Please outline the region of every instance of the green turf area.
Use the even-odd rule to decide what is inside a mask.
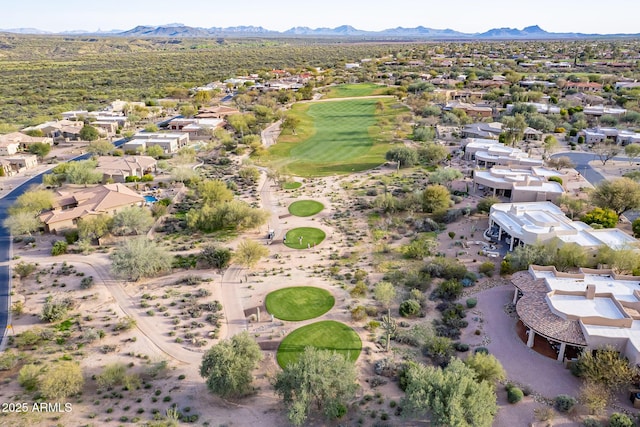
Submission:
[[[311,216],[316,214],[320,212],[324,209],[324,205],[319,202],[311,200],[301,200],[295,202],[290,205],[288,209],[291,214],[296,216],[303,217]]]
[[[282,184],[282,188],[286,190],[291,190],[300,188],[302,185],[302,183],[300,182],[295,181],[291,182],[286,182]]]
[[[305,227],[301,227],[290,230],[286,233],[286,241],[285,245],[294,249],[306,249],[310,246],[313,247],[323,241],[326,236],[325,232],[317,228]],[[303,239],[300,241],[300,236]]]
[[[335,351],[343,355],[350,360],[355,362],[359,356],[362,347],[362,343],[356,332],[345,324],[334,321],[321,321],[296,329],[284,338],[278,349],[277,356],[277,360],[280,366],[283,367],[296,360],[303,351],[305,347],[310,346],[315,347],[319,349]]]
[[[387,87],[370,83],[363,83],[361,84],[344,84],[331,87],[325,98],[336,98],[359,97],[368,96],[383,95],[388,89]]]
[[[320,288],[304,286],[306,287],[291,287],[282,289],[269,293],[266,297],[265,303],[268,312],[279,319],[289,321],[300,321],[314,318],[320,316],[330,310],[336,302],[330,292]]]
[[[278,143],[270,147],[266,155],[260,160],[285,173],[300,176],[322,176],[351,173],[371,169],[385,162],[385,154],[392,147],[391,143],[394,136],[396,116],[407,112],[407,108],[400,105],[392,98],[364,98],[366,99],[342,100],[323,102],[294,104],[289,114],[298,119],[299,123],[295,130],[295,135],[289,130],[284,131],[278,139]]]

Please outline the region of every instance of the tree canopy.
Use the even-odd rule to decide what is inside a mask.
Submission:
[[[200,368],[200,375],[206,379],[207,388],[213,393],[224,398],[233,397],[240,397],[250,394],[253,390],[252,384],[253,380],[252,371],[256,369],[263,356],[259,346],[249,334],[245,331],[215,345],[204,354]]]
[[[405,377],[406,389],[402,408],[410,414],[422,415],[428,413],[434,426],[479,427],[490,427],[497,412],[496,396],[492,384],[486,381],[478,381],[475,371],[458,359],[453,359],[445,369],[417,364],[410,364],[407,369]]]
[[[144,237],[125,240],[110,256],[112,263],[112,269],[116,276],[135,281],[145,277],[152,277],[171,270],[171,257],[165,250],[160,248],[156,243]]]
[[[347,403],[354,397],[358,387],[355,365],[338,353],[307,346],[298,360],[287,365],[276,377],[274,384],[275,391],[283,400],[288,409],[288,417],[291,423],[297,426],[304,424],[310,412],[314,409],[321,410],[327,419],[335,419],[346,413]]]
[[[612,180],[605,180],[598,184],[595,189],[590,195],[590,201],[596,206],[604,209],[609,208],[619,215],[629,210],[640,208],[640,183],[625,177]]]

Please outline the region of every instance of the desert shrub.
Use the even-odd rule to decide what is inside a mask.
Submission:
[[[136,320],[130,317],[122,317],[124,318],[120,318],[114,327],[115,332],[116,331],[125,330],[129,330],[136,326]]]
[[[496,203],[498,203],[501,201],[496,197],[487,197],[489,198],[484,198],[479,201],[477,205],[477,208],[478,212],[489,213],[490,211],[491,206]]]
[[[477,299],[475,298],[469,298],[466,300],[466,304],[467,308],[471,309],[475,307],[477,304]]]
[[[621,413],[613,413],[609,419],[609,427],[634,427],[635,423],[630,417],[625,414]]]
[[[32,263],[26,263],[22,261],[13,267],[13,271],[21,278],[23,278],[27,277],[31,274],[36,271],[37,267],[36,264]]]
[[[443,282],[438,285],[436,289],[432,292],[431,299],[441,299],[447,301],[452,301],[458,299],[462,293],[463,289],[462,284],[457,280],[451,279]]]
[[[94,281],[93,276],[85,276],[87,277],[83,277],[80,282],[80,288],[83,289],[88,289],[92,287],[94,283]]]
[[[366,296],[367,290],[367,285],[362,281],[358,281],[354,286],[350,292],[350,295],[355,298],[358,297],[362,297]]]
[[[79,239],[79,231],[76,229],[72,230],[70,230],[64,233],[65,240],[68,244],[72,244],[78,241]]]
[[[556,182],[562,185],[563,183],[563,179],[557,176],[552,176],[548,178],[548,181],[555,182]]]
[[[66,316],[67,312],[72,305],[72,301],[70,298],[66,298],[54,300],[50,295],[46,299],[41,312],[40,319],[49,322],[55,322],[61,320]]]
[[[19,358],[12,350],[8,350],[1,354],[0,355],[0,371],[10,370],[16,366],[19,360]]]
[[[474,354],[480,353],[489,354],[489,350],[485,347],[476,347],[478,348],[474,349]]]
[[[35,391],[38,388],[39,378],[43,370],[42,366],[40,366],[33,364],[27,364],[22,367],[19,372],[18,377],[18,381],[19,385],[29,392]]]
[[[419,302],[413,299],[403,301],[400,305],[399,310],[400,315],[404,317],[410,317],[418,315],[420,311],[421,307]]]
[[[62,255],[67,253],[68,246],[67,242],[62,240],[59,240],[54,243],[52,248],[51,251],[51,255],[53,256],[57,256]]]
[[[421,271],[421,272],[434,278],[455,279],[460,280],[464,278],[467,273],[467,269],[464,265],[453,259],[445,258],[434,258],[425,265]]]
[[[454,345],[455,350],[459,352],[467,352],[469,349],[469,345],[465,343],[456,342]]]
[[[356,321],[360,321],[364,320],[367,316],[366,310],[364,306],[358,306],[351,310],[351,315],[353,320]]]
[[[517,403],[523,399],[524,395],[524,394],[520,388],[516,387],[511,387],[507,389],[507,399],[509,403],[513,404]]]
[[[488,261],[483,263],[482,263],[479,268],[479,273],[483,274],[489,277],[492,277],[495,270],[495,266],[493,262]]]
[[[593,418],[588,418],[583,421],[583,426],[586,427],[603,427],[602,423],[598,420]]]
[[[570,411],[574,407],[577,402],[576,399],[568,395],[561,394],[556,397],[554,401],[554,405],[557,410],[565,413]]]

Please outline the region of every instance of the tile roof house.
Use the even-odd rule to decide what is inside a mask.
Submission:
[[[104,214],[112,216],[124,208],[137,205],[141,206],[144,202],[144,198],[124,185],[118,184],[99,185],[94,187],[65,190],[59,190],[57,196],[54,200],[53,209],[40,214],[39,219],[44,223],[45,231],[53,233],[67,229],[76,228],[78,220],[87,216]]]
[[[110,180],[117,183],[122,183],[126,182],[126,177],[133,176],[140,178],[146,174],[152,173],[156,171],[157,162],[153,157],[147,156],[100,156],[97,160],[98,164],[95,170],[103,174],[103,182]]]
[[[46,137],[33,137],[21,132],[14,132],[8,134],[0,135],[0,155],[13,155],[22,149],[27,149],[31,144],[38,143],[46,143],[52,146],[53,142],[52,138]]]
[[[33,155],[25,155],[21,156],[0,157],[0,166],[4,171],[5,176],[13,176],[22,172],[36,167],[38,163],[37,160],[37,156]]]

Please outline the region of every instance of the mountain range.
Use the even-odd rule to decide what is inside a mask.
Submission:
[[[294,27],[282,32],[270,30],[257,26],[214,27],[208,28],[192,27],[181,24],[169,24],[158,26],[146,26],[142,25],[126,31],[117,30],[103,31],[86,31],[80,30],[52,33],[32,28],[0,29],[0,32],[24,34],[51,35],[55,34],[64,35],[94,35],[128,37],[146,37],[199,38],[231,36],[236,37],[317,37],[334,38],[385,39],[410,39],[453,40],[457,39],[502,40],[526,40],[604,38],[640,37],[640,34],[603,34],[563,33],[548,32],[536,25],[521,29],[511,28],[495,28],[482,33],[465,33],[450,29],[434,29],[421,26],[410,28],[399,27],[376,31],[369,31],[357,29],[349,25],[345,25],[332,28],[324,28]]]

